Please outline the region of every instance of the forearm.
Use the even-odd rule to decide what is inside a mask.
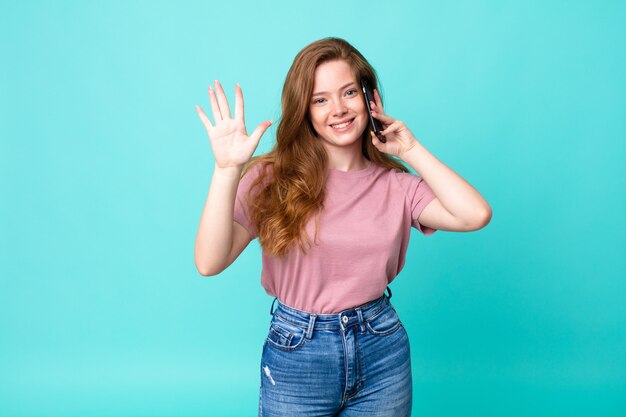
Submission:
[[[417,140],[414,146],[400,156],[402,160],[408,164],[425,180],[441,203],[453,216],[470,221],[491,215],[491,208],[487,202],[475,188],[455,172],[440,161]]]
[[[203,275],[212,275],[221,269],[229,254],[233,244],[233,225],[234,203],[242,169],[236,168],[221,169],[215,166],[209,191],[202,214],[195,242],[194,256],[197,269]]]

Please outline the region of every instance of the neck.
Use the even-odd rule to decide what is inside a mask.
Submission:
[[[352,147],[351,149],[341,148],[332,148],[326,147],[328,158],[328,168],[331,169],[338,170],[346,172],[351,171],[356,171],[364,169],[368,166],[368,161],[361,152],[360,143],[356,143],[357,147]]]

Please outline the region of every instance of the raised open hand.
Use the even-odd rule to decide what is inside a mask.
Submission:
[[[265,121],[259,124],[249,137],[245,126],[243,94],[238,83],[235,89],[235,115],[232,119],[228,102],[221,84],[215,79],[215,91],[209,85],[208,92],[215,125],[213,125],[200,106],[196,106],[196,110],[207,131],[217,166],[221,168],[234,167],[240,167],[249,161],[257,147],[261,137],[273,121]]]

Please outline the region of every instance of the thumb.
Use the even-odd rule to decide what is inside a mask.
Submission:
[[[374,131],[370,130],[370,134],[372,139],[373,146],[374,145],[377,149],[382,143],[375,134]]]
[[[269,127],[273,124],[273,120],[268,120],[270,121],[265,121],[259,124],[253,132],[249,137],[253,141],[258,144],[258,141],[259,143],[261,137]]]

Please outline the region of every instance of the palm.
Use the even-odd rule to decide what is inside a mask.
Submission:
[[[265,130],[271,125],[271,121],[262,122],[249,137],[248,137],[244,119],[244,112],[243,95],[239,86],[236,86],[235,97],[235,117],[231,117],[230,109],[221,85],[216,81],[216,92],[209,86],[209,96],[215,125],[213,125],[200,107],[196,106],[199,115],[207,131],[217,166],[221,168],[242,166],[249,160],[257,147],[260,139]]]
[[[209,134],[209,138],[214,156],[217,164],[221,167],[232,165],[243,165],[250,159],[259,143],[251,140],[247,134],[245,126],[237,121],[231,119],[224,121],[215,127]]]
[[[385,138],[387,139],[387,143],[380,143],[379,147],[386,153],[391,155],[398,156],[401,154],[402,150],[401,142],[399,140],[399,136],[394,132],[390,132],[385,134]],[[391,126],[383,124],[385,129]]]

